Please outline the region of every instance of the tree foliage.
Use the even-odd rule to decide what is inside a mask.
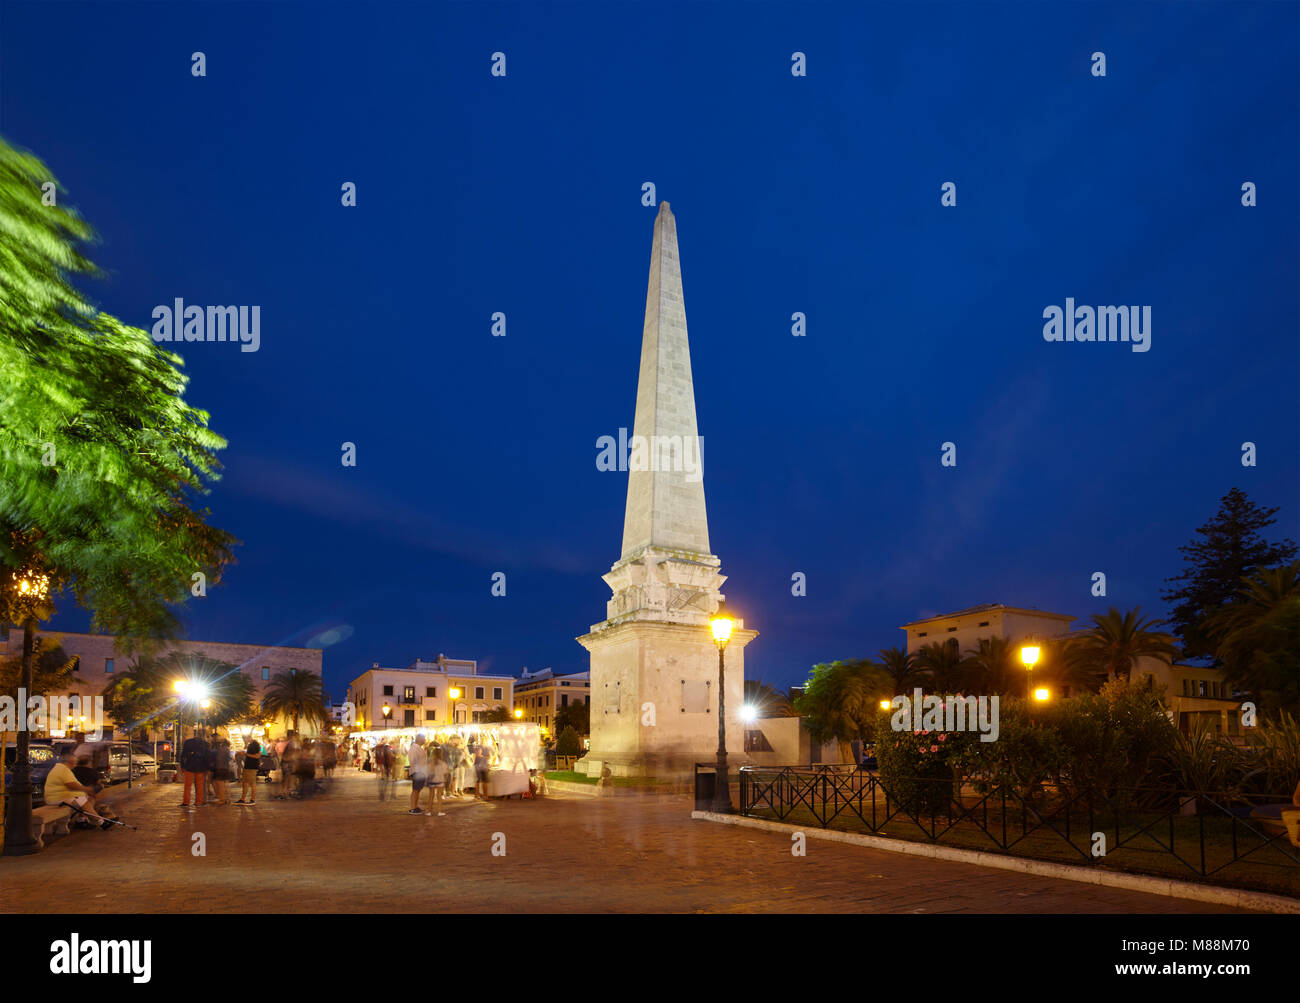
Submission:
[[[207,511],[195,508],[195,500],[220,473],[215,453],[226,443],[208,428],[208,415],[182,399],[186,384],[178,356],[160,350],[146,333],[94,308],[73,283],[99,273],[79,248],[93,237],[89,226],[68,208],[42,205],[41,186],[52,174],[39,160],[0,141],[0,473],[0,570],[40,566],[50,575],[52,595],[66,587],[93,616],[92,627],[122,637],[127,651],[142,639],[172,636],[179,626],[174,608],[189,598],[193,574],[201,572],[212,585],[232,558],[233,537],[206,524]]]
[[[1265,713],[1300,707],[1300,561],[1281,567],[1258,570],[1253,576],[1241,579],[1237,600],[1221,608],[1206,619],[1203,629],[1205,636],[1213,642],[1226,679],[1235,689],[1246,691]]]
[[[263,697],[261,706],[264,713],[273,717],[282,717],[292,720],[293,731],[299,730],[301,720],[323,726],[329,719],[329,710],[325,703],[322,681],[320,675],[304,670],[293,670],[275,674]]]
[[[1255,504],[1240,490],[1234,487],[1221,500],[1218,512],[1195,532],[1199,534],[1187,545],[1180,547],[1186,567],[1181,575],[1166,580],[1174,587],[1163,592],[1163,598],[1172,605],[1170,620],[1173,631],[1181,640],[1184,656],[1188,658],[1215,655],[1215,642],[1205,631],[1206,622],[1212,615],[1238,600],[1241,579],[1251,577],[1258,569],[1286,564],[1296,558],[1296,544],[1288,538],[1276,543],[1268,543],[1261,533],[1275,523],[1276,508],[1264,508]]]

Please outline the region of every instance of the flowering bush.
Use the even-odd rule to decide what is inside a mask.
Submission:
[[[876,750],[881,781],[888,794],[907,812],[918,815],[936,815],[946,813],[954,792],[954,763],[972,736],[967,733],[948,733],[925,730],[919,732],[891,730],[888,714],[882,714],[883,719],[878,725]]]

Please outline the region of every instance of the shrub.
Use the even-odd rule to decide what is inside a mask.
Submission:
[[[955,733],[892,731],[886,714],[876,727],[878,737],[876,747],[880,779],[885,789],[904,811],[917,815],[947,814],[954,791],[954,774],[953,761],[959,745]]]

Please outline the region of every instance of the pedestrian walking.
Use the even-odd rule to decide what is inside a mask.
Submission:
[[[229,785],[233,775],[232,751],[228,739],[222,739],[217,742],[213,752],[213,777],[217,796],[216,805],[229,805]]]
[[[435,745],[430,752],[427,772],[428,778],[430,810],[425,812],[426,816],[435,812],[440,818],[446,814],[442,809],[442,799],[449,773],[449,769],[442,748]]]
[[[199,732],[184,742],[181,753],[181,766],[183,773],[184,785],[183,800],[179,807],[186,808],[191,807],[191,789],[194,788],[194,807],[205,805],[205,786],[206,778],[211,766],[211,748]]]
[[[255,804],[256,790],[256,784],[261,758],[261,746],[255,738],[249,744],[243,753],[243,771],[241,775],[241,798],[235,804],[251,806]]]
[[[488,751],[485,744],[480,743],[476,749],[474,763],[476,778],[475,795],[482,800],[488,800],[489,763]]]
[[[408,814],[415,815],[421,814],[419,807],[420,794],[427,782],[427,753],[425,748],[426,736],[422,732],[416,736],[409,753],[410,769],[412,784],[412,789]]]

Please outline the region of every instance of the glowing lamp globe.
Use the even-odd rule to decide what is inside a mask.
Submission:
[[[717,611],[710,621],[710,625],[714,641],[720,647],[725,646],[731,635],[734,624],[733,619],[726,611],[723,603],[719,603]]]
[[[1048,689],[1040,687],[1034,690],[1034,699],[1039,702],[1044,702],[1048,700],[1050,695]]]
[[[1022,661],[1028,669],[1032,669],[1039,659],[1040,655],[1040,649],[1038,646],[1028,645],[1022,648],[1020,653]]]

